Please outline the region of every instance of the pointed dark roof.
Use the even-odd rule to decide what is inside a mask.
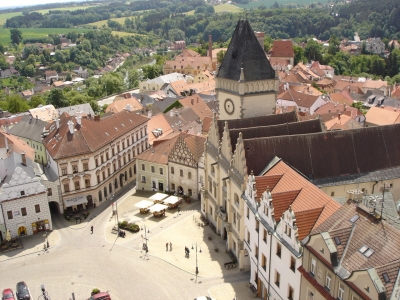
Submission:
[[[218,72],[217,77],[238,81],[240,77],[241,69],[243,66],[245,81],[251,81],[271,79],[275,79],[275,72],[268,60],[265,53],[255,35],[248,21],[249,20],[239,20],[224,58]]]

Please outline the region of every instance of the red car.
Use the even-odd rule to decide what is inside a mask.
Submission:
[[[4,289],[2,293],[2,300],[15,300],[14,294],[12,290],[13,289]]]

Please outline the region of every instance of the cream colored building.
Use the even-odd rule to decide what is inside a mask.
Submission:
[[[147,93],[160,90],[166,84],[168,84],[172,82],[185,79],[185,75],[175,72],[169,74],[163,75],[153,79],[148,79],[139,83],[139,89],[140,93]]]
[[[202,166],[205,137],[183,133],[177,133],[165,138],[157,143],[154,147],[141,154],[136,157],[136,166],[138,173],[137,188],[142,190],[163,191],[175,192],[181,196],[187,196],[193,199],[199,199],[200,195],[201,180],[204,180],[204,169]]]
[[[400,235],[399,231],[381,219],[379,215],[372,216],[368,208],[362,205],[356,206],[352,202],[344,205],[334,214],[323,223],[308,237],[303,240],[304,247],[303,262],[299,270],[302,275],[300,299],[311,299],[315,300],[330,299],[350,300],[373,299],[397,299],[400,292],[399,280],[400,262],[400,256],[398,252],[391,249],[398,249],[400,242]]]
[[[59,206],[60,212],[77,210],[98,205],[102,203],[118,190],[134,181],[136,177],[136,169],[134,161],[134,156],[148,149],[147,118],[130,111],[125,111],[103,118],[96,116],[94,118],[77,116],[73,117],[64,114],[49,126],[47,135],[44,141],[46,147],[50,167],[59,177],[61,188],[61,202]]]

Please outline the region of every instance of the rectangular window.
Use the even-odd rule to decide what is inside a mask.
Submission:
[[[117,148],[117,152],[120,152],[120,147],[118,143]]]
[[[125,149],[125,142],[122,142],[122,149]]]
[[[107,168],[107,172],[108,176],[108,178],[111,174],[110,168]]]
[[[100,177],[100,175],[97,175],[97,183],[99,184],[101,180]]]
[[[21,214],[22,216],[26,216],[27,215],[27,211],[25,207],[21,208]]]
[[[213,213],[213,208],[210,204],[210,214],[212,217]]]
[[[106,156],[106,160],[109,160],[109,153],[107,149]]]
[[[188,179],[191,179],[192,175],[191,176],[191,172],[188,172]]]
[[[85,187],[88,188],[90,187],[90,180],[89,179],[85,179]]]
[[[40,205],[38,204],[36,205],[35,206],[35,211],[36,213],[40,213]]]
[[[210,194],[211,192],[212,194],[212,183],[209,179],[208,183],[209,181],[209,189],[208,189]]]
[[[141,177],[141,182],[144,183],[146,183],[146,177],[144,176]]]
[[[171,186],[172,191],[175,191],[175,184],[172,183]]]
[[[263,211],[266,216],[268,216],[268,207],[265,205],[263,206],[264,210],[265,211]]]
[[[331,284],[331,276],[328,272],[326,276],[325,288],[329,290],[330,290]]]
[[[47,194],[48,196],[52,196],[52,189],[50,188],[47,189]]]
[[[256,244],[254,250],[255,248],[255,257],[258,261],[259,251],[258,246]]]
[[[13,216],[12,211],[7,211],[7,215],[8,219],[9,220],[13,219]]]
[[[258,233],[259,231],[259,227],[260,223],[257,219],[255,222],[255,228]]]
[[[278,242],[277,245],[276,255],[279,257],[281,257],[281,246]]]
[[[75,190],[79,190],[80,189],[80,185],[79,181],[75,181],[74,183],[75,187]]]
[[[294,257],[291,257],[290,265],[290,269],[294,272],[295,272],[296,265],[296,261]]]
[[[151,172],[154,173],[155,173],[155,167],[153,166],[151,166]]]
[[[115,154],[115,150],[116,149],[112,148],[112,156],[116,155]]]
[[[289,284],[288,289],[288,298],[289,300],[293,300],[294,294],[294,290]]]
[[[63,168],[61,169],[63,177],[65,175],[67,175],[67,169],[65,168]]]
[[[78,166],[76,165],[72,165],[73,173],[78,173]]]
[[[191,196],[192,196],[192,189],[188,189],[188,195]]]
[[[339,283],[338,296],[338,300],[343,300],[344,296],[344,286],[340,284]]]
[[[141,166],[142,171],[145,171],[145,165],[143,163]]]
[[[315,275],[316,267],[316,260],[312,259],[311,261],[311,265],[310,272],[313,276]]]
[[[263,232],[263,240],[266,244],[267,242],[267,233],[268,235],[267,230],[264,229]]]
[[[280,273],[276,271],[275,272],[275,282],[276,286],[278,286],[279,288],[280,284]]]
[[[101,155],[101,162],[103,165],[104,161],[104,157],[105,156]]]
[[[180,170],[180,177],[181,177],[185,176],[183,174],[183,170]]]
[[[266,270],[266,258],[264,254],[262,254],[262,258],[261,265],[264,270]]]
[[[83,169],[84,171],[88,171],[89,167],[88,169],[88,163],[83,163]]]
[[[97,157],[95,160],[95,164],[97,168],[99,166],[99,162]]]
[[[171,167],[171,174],[174,174],[174,167]]]
[[[233,223],[236,224],[236,214],[234,211],[232,215]]]
[[[162,176],[163,174],[163,168],[160,168],[159,171]]]
[[[247,231],[247,242],[250,246],[250,233],[251,232]]]
[[[246,215],[249,220],[249,210],[250,212],[249,207],[247,207],[246,214]]]
[[[69,192],[69,184],[64,184],[64,192]]]

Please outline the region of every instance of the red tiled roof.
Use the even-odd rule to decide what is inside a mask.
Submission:
[[[282,175],[276,175],[272,176],[256,176],[255,179],[256,182],[255,187],[258,192],[258,197],[261,197],[261,194],[268,189],[271,191],[279,181],[282,177]]]
[[[271,57],[294,57],[294,55],[293,44],[291,40],[277,40],[279,41],[274,41],[272,48],[270,51],[271,53]]]

